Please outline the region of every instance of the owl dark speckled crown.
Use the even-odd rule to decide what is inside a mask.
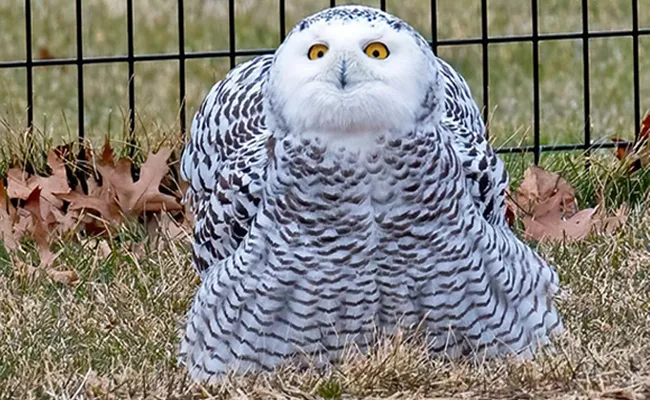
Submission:
[[[292,31],[287,37],[288,38],[291,33],[304,31],[316,22],[323,21],[327,23],[335,21],[351,22],[366,21],[372,24],[376,22],[385,23],[396,31],[406,31],[413,35],[421,48],[431,51],[430,43],[425,40],[419,32],[398,17],[378,9],[362,5],[342,5],[324,10],[302,20]]]

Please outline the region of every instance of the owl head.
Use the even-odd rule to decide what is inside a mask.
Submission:
[[[322,11],[303,20],[291,31],[276,53],[266,81],[265,106],[269,126],[287,132],[325,136],[351,138],[370,134],[407,131],[425,120],[439,117],[442,100],[442,84],[437,60],[426,40],[411,27],[396,17],[376,9],[362,6],[341,6]]]

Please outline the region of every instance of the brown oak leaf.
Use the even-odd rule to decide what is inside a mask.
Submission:
[[[159,212],[164,211],[179,211],[183,208],[175,197],[161,193],[159,189],[162,179],[168,172],[167,160],[171,153],[171,149],[163,148],[157,153],[150,153],[145,162],[141,167],[139,179],[134,182],[131,173],[132,164],[130,160],[123,158],[117,161],[116,165],[98,165],[98,169],[106,185],[112,189],[121,210],[126,215],[140,215],[147,211]]]
[[[599,219],[595,220],[595,229],[603,233],[611,234],[626,224],[629,211],[629,207],[624,204],[613,214],[615,215],[608,216],[604,211],[599,215]]]
[[[565,179],[558,175],[545,170],[537,166],[530,166],[524,173],[524,179],[516,191],[515,199],[518,206],[522,208],[525,212],[539,216],[549,212],[549,207],[554,210],[557,206],[561,207],[563,214],[567,216],[571,216],[577,211],[577,207],[575,199],[575,191]]]
[[[92,235],[105,233],[111,225],[122,223],[123,217],[113,189],[110,185],[105,183],[101,186],[92,173],[84,177],[87,193],[84,193],[82,187],[77,187],[74,191],[56,196],[60,199],[69,202],[68,212],[76,212],[79,223],[82,223],[87,233]],[[108,137],[106,137],[102,154],[98,162],[100,166],[113,166],[113,152]],[[88,161],[92,158],[92,153],[85,149],[85,156]]]
[[[6,194],[6,189],[3,181],[0,179],[0,241],[2,241],[6,250],[10,251],[15,250],[18,246],[19,238],[16,237],[13,228],[18,216],[17,211],[11,203]]]
[[[560,211],[547,213],[542,218],[534,218],[527,216],[522,219],[525,227],[524,237],[528,239],[532,239],[541,241],[546,240],[559,240],[572,241],[586,238],[592,230],[594,226],[594,218],[597,208],[590,208],[579,211],[568,219],[563,219]]]
[[[50,242],[51,232],[44,220],[41,213],[41,189],[37,186],[25,200],[24,209],[31,214],[32,225],[29,233],[37,244],[40,260],[39,268],[46,269],[50,267],[58,255],[51,252],[50,249]]]
[[[524,226],[524,238],[542,241],[572,241],[584,239],[594,230],[611,233],[620,226],[624,224],[628,208],[622,208],[613,216],[607,216],[603,207],[590,208],[578,210],[575,195],[575,191],[568,182],[558,175],[547,171],[540,167],[532,166],[525,172],[524,179],[516,192],[516,201],[515,207],[520,207],[524,211],[521,219]]]
[[[114,194],[110,187],[106,185],[100,186],[94,178],[90,177],[87,181],[88,190],[88,194],[85,194],[79,189],[66,194],[56,195],[59,199],[64,200],[70,203],[68,207],[68,212],[76,211],[81,212],[91,210],[95,212],[99,218],[103,219],[107,223],[114,224],[122,221],[122,215]]]
[[[51,150],[47,155],[48,164],[52,171],[51,175],[46,177],[35,175],[30,176],[24,171],[18,168],[13,168],[8,171],[7,177],[8,181],[7,194],[9,198],[27,200],[27,198],[33,194],[35,189],[40,188],[39,193],[42,198],[39,202],[41,219],[49,226],[56,223],[61,217],[62,213],[56,214],[63,206],[63,202],[57,196],[71,191],[68,181],[65,168],[65,161],[57,154],[56,150]]]
[[[41,208],[40,202],[42,198],[40,188],[36,188],[25,201],[24,208],[31,214],[32,218],[33,230],[31,234],[37,245],[40,258],[39,269],[46,272],[49,277],[54,281],[69,285],[75,285],[80,280],[75,270],[58,270],[50,268],[63,249],[57,253],[53,253],[50,249],[50,243],[53,236],[53,232],[45,223],[40,212]]]
[[[46,270],[47,275],[54,281],[65,284],[71,286],[76,285],[79,281],[79,277],[75,270],[65,270],[63,271],[52,269],[51,268]]]

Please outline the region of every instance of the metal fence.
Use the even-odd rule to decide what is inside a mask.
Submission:
[[[543,151],[588,150],[592,147],[590,113],[590,87],[589,42],[591,38],[620,37],[631,37],[633,42],[633,59],[634,133],[637,140],[641,121],[639,69],[639,36],[650,35],[650,29],[639,29],[639,0],[631,0],[632,12],[632,30],[589,31],[589,0],[581,0],[582,30],[574,33],[540,34],[538,19],[538,0],[531,0],[531,34],[510,36],[488,36],[488,0],[481,0],[481,36],[476,38],[438,40],[438,9],[436,0],[431,0],[431,15],[432,47],[434,51],[443,46],[482,45],[482,83],[483,89],[482,104],[484,120],[489,120],[489,97],[488,84],[490,44],[521,42],[532,44],[533,70],[533,133],[534,141],[532,146],[499,148],[499,153],[533,152],[535,164]],[[82,34],[82,0],[75,0],[76,10],[76,58],[34,59],[32,47],[32,0],[25,0],[26,60],[0,62],[0,69],[11,68],[22,68],[26,71],[27,126],[32,127],[34,111],[33,67],[77,65],[78,136],[80,140],[84,140],[84,65],[114,63],[127,63],[128,67],[128,110],[128,127],[131,133],[135,128],[135,105],[136,101],[134,77],[136,62],[163,60],[178,60],[179,66],[180,129],[185,134],[187,125],[185,98],[186,77],[185,62],[189,59],[229,58],[231,68],[235,65],[238,56],[253,56],[273,53],[274,49],[237,50],[235,38],[235,0],[228,0],[229,49],[221,51],[185,52],[184,0],[177,0],[179,45],[177,53],[155,54],[134,54],[134,39],[133,0],[126,0],[127,18],[127,55],[95,57],[84,57]],[[582,143],[541,146],[540,141],[540,113],[539,42],[546,41],[575,40],[581,40],[583,45],[584,115],[584,139]],[[278,13],[280,25],[280,40],[284,39],[287,29],[286,23],[285,0],[278,0]],[[386,0],[380,0],[380,9],[386,10]],[[615,143],[604,143],[598,147],[614,147]],[[330,6],[336,6],[336,0],[330,0]]]

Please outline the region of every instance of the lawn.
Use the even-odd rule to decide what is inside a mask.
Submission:
[[[542,143],[580,142],[584,134],[582,40],[540,42],[540,86]],[[489,88],[492,132],[497,144],[532,144],[533,98],[531,43],[507,43],[489,45]],[[632,60],[632,40],[629,36],[591,40],[590,68],[593,135],[595,141],[614,135],[632,137],[634,122]],[[118,134],[123,130],[123,117],[128,107],[127,63],[90,65],[84,68],[86,129],[93,138],[101,138],[105,133]],[[177,129],[178,87],[178,61],[136,62],[135,88],[139,131],[146,132]],[[76,65],[60,67],[39,67],[34,70],[35,120],[38,127],[61,141],[75,135],[77,127]],[[122,55],[127,53],[125,1],[103,0],[84,0],[83,5],[83,51],[85,56]],[[74,1],[34,1],[32,48],[36,58],[43,48],[56,58],[76,57]],[[178,51],[176,0],[141,0],[134,3],[135,54],[173,53]],[[227,0],[185,1],[186,51],[228,50],[229,46]],[[237,0],[235,9],[236,47],[240,49],[273,48],[280,42],[278,4],[276,0]],[[438,0],[438,39],[478,37],[481,33],[480,0]],[[531,34],[531,10],[529,1],[489,0],[488,5],[488,31],[491,36]],[[0,20],[5,21],[0,39],[0,60],[18,60],[26,57],[23,0],[0,0]],[[187,60],[187,94],[188,116],[192,115],[212,84],[226,73],[229,67],[229,59]],[[14,127],[24,126],[26,81],[25,72],[19,69],[1,69],[0,74],[0,116]],[[542,0],[539,4],[539,33],[580,32],[581,27],[580,1]],[[441,47],[438,54],[456,67],[467,78],[480,105],[482,100],[482,50],[480,44],[456,47]],[[632,1],[589,1],[589,23],[592,30],[619,30],[632,28]],[[388,9],[408,21],[426,37],[431,38],[430,2],[425,0],[388,1]],[[650,35],[640,38],[641,109],[650,109]],[[287,27],[329,4],[329,0],[286,0]],[[650,0],[639,0],[639,27],[650,28]],[[378,0],[359,2],[378,6]]]
[[[39,259],[33,242],[26,241],[23,248],[8,255],[0,244],[0,397],[25,399],[120,398],[163,398],[186,399],[221,398],[398,398],[409,399],[432,398],[603,398],[642,399],[650,397],[650,218],[648,213],[650,173],[646,168],[628,177],[624,167],[611,156],[592,157],[592,167],[585,171],[583,158],[566,155],[545,158],[553,162],[544,166],[561,172],[576,189],[580,206],[603,204],[610,210],[624,203],[631,205],[626,224],[614,234],[596,235],[574,243],[531,243],[559,272],[562,290],[557,302],[568,332],[555,341],[555,351],[542,351],[536,361],[522,364],[501,360],[453,361],[432,357],[407,338],[394,338],[380,342],[367,356],[353,354],[333,370],[294,370],[286,368],[268,376],[232,377],[217,387],[194,386],[176,363],[179,330],[199,280],[190,266],[189,236],[181,235],[172,240],[165,234],[153,238],[141,224],[129,223],[107,240],[74,235],[57,239],[52,250],[60,254],[53,265],[56,270],[75,270],[79,280],[71,285],[54,281],[45,274],[32,272]],[[516,181],[519,166],[510,164]]]
[[[555,352],[544,351],[535,362],[520,364],[505,361],[451,361],[428,356],[404,337],[379,343],[369,356],[352,356],[332,371],[286,369],[269,376],[233,378],[216,387],[193,385],[176,363],[178,333],[199,280],[191,268],[187,239],[151,238],[140,224],[128,224],[107,242],[81,236],[61,238],[53,249],[60,252],[54,267],[76,270],[80,280],[72,287],[29,272],[38,259],[34,244],[27,241],[23,249],[8,255],[0,242],[0,397],[25,399],[120,398],[463,398],[650,398],[650,185],[650,173],[646,168],[630,176],[608,150],[592,154],[590,170],[586,170],[584,156],[573,153],[545,155],[541,164],[565,177],[575,187],[581,208],[600,204],[611,210],[624,203],[631,206],[626,225],[613,235],[595,235],[575,243],[530,243],[557,268],[563,289],[558,304],[568,332],[555,342]],[[37,166],[47,145],[71,141],[76,135],[76,66],[34,69],[36,135],[23,135],[26,81],[23,70],[0,69],[0,173],[16,160],[34,159]],[[567,143],[580,141],[584,133],[581,40],[540,43],[542,143]],[[496,145],[532,144],[532,65],[531,44],[495,44],[489,47],[491,131]],[[592,120],[594,140],[633,136],[632,39],[610,38],[591,41]],[[142,152],[157,147],[163,141],[178,136],[178,62],[142,62],[136,65],[137,133]],[[85,66],[86,129],[93,143],[100,144],[108,133],[118,144],[123,136],[127,98],[127,64]],[[124,2],[109,0],[85,0],[84,5],[84,55],[92,56],[126,54],[126,24]],[[176,1],[140,0],[135,3],[135,53],[175,52],[177,48]],[[73,1],[33,1],[34,54],[43,46],[56,57],[75,57]],[[186,51],[223,50],[229,47],[227,1],[186,0]],[[237,48],[275,48],[280,40],[276,0],[237,0]],[[439,39],[480,36],[480,0],[440,0],[439,5]],[[488,0],[490,35],[530,34],[529,1]],[[3,33],[0,37],[0,61],[24,58],[23,1],[0,0]],[[187,65],[187,104],[190,117],[213,82],[228,71],[229,60],[188,60]],[[572,32],[581,30],[580,1],[540,0],[540,33]],[[482,98],[481,46],[441,47],[439,53],[468,79],[479,105]],[[595,30],[631,29],[631,1],[590,1],[590,25]],[[430,38],[429,2],[421,0],[389,1],[389,10],[405,19]],[[640,37],[642,111],[650,108],[650,37]],[[287,26],[330,2],[287,0]],[[514,184],[520,181],[531,157],[509,156],[506,161]],[[650,28],[650,0],[639,0],[640,26]]]

